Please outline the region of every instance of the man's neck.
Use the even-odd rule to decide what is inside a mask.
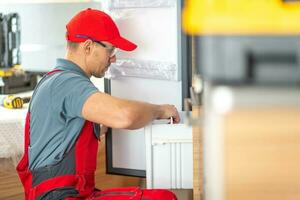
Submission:
[[[69,51],[67,51],[65,57],[65,59],[70,61],[74,63],[85,72],[85,74],[89,77],[91,77],[91,74],[90,74],[86,65],[83,59],[78,59],[82,57],[77,55],[76,55],[72,53]]]

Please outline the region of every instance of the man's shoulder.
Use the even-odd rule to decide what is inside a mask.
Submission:
[[[56,86],[61,86],[59,87],[68,86],[75,86],[78,84],[82,84],[86,83],[86,85],[88,85],[92,84],[92,83],[89,78],[86,77],[78,73],[70,71],[63,71],[59,73],[55,75],[54,75],[51,81],[51,85],[55,87]]]

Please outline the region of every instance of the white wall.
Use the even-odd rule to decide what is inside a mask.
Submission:
[[[57,57],[63,57],[65,53],[65,44],[66,46],[65,35],[66,30],[65,26],[70,19],[79,11],[89,7],[100,9],[101,8],[101,4],[97,2],[89,2],[85,3],[38,3],[22,4],[18,3],[0,4],[0,12],[3,13],[15,12],[19,13],[21,21],[21,41],[22,61],[22,65],[25,69],[39,71],[47,71],[53,68]]]
[[[15,12],[19,13],[21,22],[21,41],[22,65],[25,70],[40,71],[50,71],[55,65],[56,58],[64,57],[66,44],[65,35],[66,29],[65,27],[68,21],[78,12],[89,7],[99,9],[102,7],[100,2],[65,3],[10,3],[5,4],[1,1],[0,8],[0,13],[7,14],[5,13]],[[103,79],[92,78],[92,82],[98,87],[100,91],[104,91],[104,83]]]

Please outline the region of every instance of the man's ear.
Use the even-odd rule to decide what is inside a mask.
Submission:
[[[83,47],[84,51],[86,54],[90,54],[93,47],[93,41],[89,39],[87,40],[83,43]]]

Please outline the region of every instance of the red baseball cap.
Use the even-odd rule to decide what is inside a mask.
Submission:
[[[80,12],[72,18],[66,26],[67,31],[66,38],[68,41],[75,42],[83,42],[88,39],[96,41],[106,41],[118,48],[127,51],[131,51],[136,49],[137,45],[122,37],[121,36],[118,29],[116,25],[109,15],[99,10],[89,8]]]

